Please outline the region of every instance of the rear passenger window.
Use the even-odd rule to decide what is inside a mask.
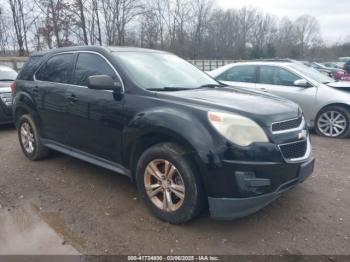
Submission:
[[[254,66],[236,66],[238,67],[233,67],[222,74],[216,79],[218,80],[225,81],[240,82],[255,83],[256,81],[256,67]]]
[[[72,54],[61,54],[53,57],[48,60],[40,69],[36,74],[35,76],[37,80],[52,82],[61,83],[67,83],[69,82],[72,69],[74,55]]]
[[[114,81],[120,82],[116,74],[110,65],[100,56],[95,54],[85,53],[80,53],[76,62],[76,66],[72,80],[72,84],[83,86],[88,86],[88,77],[96,75],[107,75],[111,77]]]

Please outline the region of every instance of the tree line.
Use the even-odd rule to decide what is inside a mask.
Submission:
[[[330,47],[325,45],[320,33],[320,24],[315,17],[308,15],[302,15],[295,20],[285,17],[281,19],[252,7],[245,7],[238,9],[223,9],[216,6],[214,0],[31,0],[0,0],[0,55],[14,55],[25,56],[34,51],[74,45],[103,45],[136,46],[170,51],[188,59],[248,59],[282,57],[301,59],[320,58],[324,59],[350,55],[350,43],[335,44]]]

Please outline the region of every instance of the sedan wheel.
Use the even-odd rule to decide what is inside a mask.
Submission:
[[[321,114],[318,119],[317,124],[319,131],[324,135],[330,137],[338,137],[342,135],[346,130],[348,125],[346,117],[341,112],[337,111],[326,111]]]
[[[173,164],[166,160],[162,159],[157,159],[150,162],[147,166],[145,170],[144,178],[144,182],[147,194],[153,204],[163,211],[168,212],[172,212],[178,210],[182,205],[184,201],[185,197],[185,185],[182,177],[180,173],[177,168]]]

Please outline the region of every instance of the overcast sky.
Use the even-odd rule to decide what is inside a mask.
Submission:
[[[346,37],[349,42],[350,40],[350,0],[216,0],[221,7],[228,8],[232,7],[235,8],[239,8],[245,6],[251,6],[256,7],[265,12],[281,17],[286,16],[292,19],[304,14],[309,14],[315,16],[318,20],[320,22],[322,35],[327,44],[331,44],[339,41],[343,42]]]

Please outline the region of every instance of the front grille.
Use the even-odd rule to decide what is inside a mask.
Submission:
[[[278,122],[272,124],[272,131],[275,132],[283,131],[292,129],[297,128],[301,125],[303,119],[304,118],[300,117],[298,118],[297,118],[289,120]]]
[[[8,92],[4,93],[0,93],[0,98],[3,103],[7,106],[8,106],[8,107],[12,105],[12,93]]]
[[[297,142],[281,145],[279,146],[281,151],[284,158],[289,160],[292,159],[300,158],[304,157],[307,151],[307,147],[308,145],[307,140],[303,140]]]

